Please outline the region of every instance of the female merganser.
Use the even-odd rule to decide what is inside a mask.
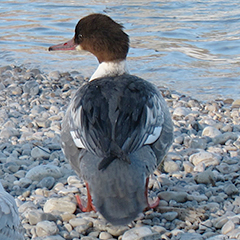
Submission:
[[[88,206],[85,210],[90,211],[95,209],[92,204],[92,200],[95,207],[108,221],[115,225],[126,224],[135,219],[139,213],[149,206],[147,194],[149,176],[161,162],[170,147],[173,137],[173,128],[170,114],[167,106],[162,96],[156,86],[140,78],[129,74],[126,67],[126,58],[129,48],[129,39],[122,26],[104,14],[92,14],[81,19],[76,26],[73,39],[65,43],[49,47],[49,51],[58,50],[87,50],[96,56],[99,62],[99,66],[89,81],[78,89],[71,101],[62,124],[61,140],[64,153],[77,174],[85,180],[88,192]]]
[[[23,231],[18,213],[18,209],[15,200],[10,194],[5,191],[0,181],[0,239],[9,240],[24,240]]]

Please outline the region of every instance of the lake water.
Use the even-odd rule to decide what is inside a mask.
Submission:
[[[239,0],[205,0],[201,1],[191,0],[173,1],[175,0],[155,1],[120,0],[116,1],[94,0],[54,0],[50,1],[30,0],[0,0],[0,66],[12,64],[19,66],[25,66],[29,68],[38,68],[45,72],[56,70],[63,72],[76,70],[86,77],[91,76],[97,66],[97,61],[91,54],[84,52],[48,52],[47,48],[51,45],[63,42],[73,37],[75,26],[79,19],[91,13],[106,13],[116,21],[123,24],[126,32],[130,35],[131,43],[128,59],[128,66],[131,73],[150,81],[160,86],[165,86],[171,89],[191,96],[201,100],[206,100],[220,98],[240,98],[240,11]]]

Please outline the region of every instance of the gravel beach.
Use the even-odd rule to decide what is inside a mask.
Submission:
[[[23,67],[6,66],[0,68],[0,178],[3,186],[16,200],[25,234],[25,239],[46,240],[80,239],[85,240],[109,239],[130,240],[156,240],[160,239],[193,240],[200,240],[204,239],[213,240],[240,239],[240,99],[220,99],[208,102],[201,102],[188,96],[164,88],[160,88],[172,115],[174,126],[174,142],[164,162],[155,173],[150,182],[149,195],[153,197],[160,196],[160,205],[155,209],[144,212],[133,222],[127,226],[113,226],[105,221],[98,212],[82,213],[77,208],[76,201],[74,195],[79,192],[82,198],[86,197],[86,190],[84,182],[78,178],[66,160],[61,150],[60,141],[61,122],[74,91],[86,81],[79,72],[64,73],[56,71],[46,74],[37,69],[27,69]]]

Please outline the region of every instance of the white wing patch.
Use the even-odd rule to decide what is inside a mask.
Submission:
[[[146,126],[150,127],[152,130],[147,137],[148,138],[144,141],[144,145],[154,143],[159,137],[161,133],[162,129],[163,114],[162,112],[159,116],[159,112],[158,112],[161,108],[161,107],[158,101],[155,101],[155,108],[151,108],[147,107],[147,115]],[[159,118],[160,117],[160,120]]]
[[[160,126],[158,127],[156,127],[151,135],[148,136],[148,137],[144,143],[144,145],[149,144],[151,144],[155,142],[159,137],[161,133],[162,129],[162,127]]]
[[[77,125],[80,130],[82,126],[81,120],[82,110],[82,106],[81,106],[76,110],[78,111],[73,112],[71,108],[71,115],[73,122],[76,127]],[[78,137],[75,130],[72,130],[71,129],[70,133],[75,144],[78,148],[84,148],[85,150],[85,147],[83,143],[79,137],[79,135]],[[73,127],[70,120],[70,126],[74,129],[74,125]]]
[[[85,147],[82,142],[76,135],[75,131],[70,131],[70,133],[75,144],[78,148],[85,148]]]

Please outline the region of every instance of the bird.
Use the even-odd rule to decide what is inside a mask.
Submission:
[[[148,81],[129,73],[126,60],[129,49],[129,35],[124,32],[122,24],[116,22],[106,14],[94,13],[81,18],[75,28],[74,37],[69,41],[49,47],[48,51],[65,50],[84,50],[90,52],[97,58],[99,65],[89,80],[79,88],[71,99],[62,123],[61,134],[61,141],[63,152],[75,171],[86,182],[88,200],[87,207],[82,210],[89,211],[94,210],[99,211],[106,220],[114,225],[122,225],[130,223],[145,209],[149,207],[155,207],[159,201],[151,205],[148,201],[148,185],[149,177],[165,157],[173,141],[173,126],[171,116],[167,104],[156,86]]]
[[[23,230],[18,213],[18,209],[16,203],[14,199],[10,194],[6,192],[2,185],[1,180],[0,183],[0,239],[9,240],[14,240],[12,239],[19,240],[24,240],[23,231]]]

